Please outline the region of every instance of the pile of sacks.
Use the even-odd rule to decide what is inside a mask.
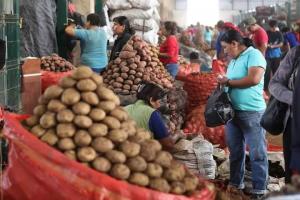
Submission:
[[[136,32],[136,34],[140,36],[149,43],[156,44],[158,43],[158,37],[157,33],[159,29],[160,16],[157,8],[159,4],[158,0],[107,0],[106,4],[109,9],[112,13],[110,17],[111,20],[116,17],[121,16],[126,16],[130,21],[131,26]]]

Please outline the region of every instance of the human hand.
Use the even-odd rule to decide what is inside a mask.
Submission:
[[[225,76],[219,75],[218,75],[217,79],[218,83],[220,83],[222,85],[226,85],[227,84],[229,79]]]

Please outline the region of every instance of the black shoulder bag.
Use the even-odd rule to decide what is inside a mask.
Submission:
[[[228,93],[224,91],[224,87],[219,84],[218,87],[212,94],[209,98],[207,102],[204,115],[205,115],[206,126],[209,127],[214,127],[222,125],[225,125],[228,121],[232,119],[234,115],[234,109],[232,108],[232,104]]]
[[[277,135],[281,134],[284,130],[284,121],[285,119],[288,106],[286,103],[281,102],[272,96],[271,97],[268,104],[264,114],[263,115],[260,122],[261,126],[268,132],[273,135]],[[297,47],[295,58],[293,64],[293,71],[290,77],[289,81],[289,85],[293,84],[294,77],[296,76],[297,70],[298,59],[300,56],[300,47]],[[292,88],[289,89],[293,89],[293,86]]]

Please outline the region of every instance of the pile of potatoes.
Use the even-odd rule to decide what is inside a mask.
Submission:
[[[64,58],[60,57],[56,54],[52,54],[51,56],[42,57],[41,60],[41,69],[47,71],[60,72],[64,72],[69,71],[74,69],[74,68],[73,64],[65,60]]]
[[[124,95],[135,94],[137,93],[139,83],[143,80],[155,83],[164,87],[165,88],[171,88],[173,80],[162,64],[159,59],[157,50],[154,46],[150,46],[138,36],[133,36],[123,48],[119,55],[119,57],[109,63],[108,68],[103,74],[104,81],[108,86],[109,84],[108,88],[114,91],[115,93]]]
[[[151,138],[151,133],[136,127],[136,123],[130,119],[126,111],[120,106],[120,100],[113,91],[105,87],[102,77],[92,72],[90,68],[81,66],[74,70],[71,75],[61,79],[58,85],[52,86],[46,89],[45,93],[39,98],[39,103],[33,110],[34,115],[27,119],[23,122],[24,126],[34,135],[44,142],[58,149],[71,159],[76,160],[100,172],[106,173],[115,178],[137,185],[168,193],[181,194],[191,194],[200,187],[198,178],[188,172],[184,166],[174,161],[172,155],[166,151],[162,150],[161,144],[157,141]]]

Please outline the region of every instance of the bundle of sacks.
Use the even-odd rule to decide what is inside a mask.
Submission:
[[[114,17],[122,16],[126,16],[130,21],[131,26],[135,30],[137,35],[141,36],[146,41],[153,44],[157,44],[158,40],[158,36],[157,33],[159,29],[159,25],[160,17],[157,8],[159,4],[158,0],[109,0],[105,3],[111,11],[112,9],[112,14],[110,17],[112,21]]]
[[[34,115],[24,121],[24,126],[34,135],[44,142],[52,146],[62,152],[71,159],[76,160],[100,172],[106,173],[115,178],[128,181],[130,183],[167,193],[182,194],[191,194],[199,188],[199,180],[184,167],[184,165],[174,161],[171,154],[162,150],[161,144],[157,141],[151,138],[151,134],[143,129],[137,128],[135,122],[129,119],[127,112],[120,105],[120,101],[117,95],[103,84],[103,78],[95,73],[88,67],[79,67],[69,76],[63,78],[58,85],[52,86],[48,88],[39,100],[39,104],[34,109]]]

